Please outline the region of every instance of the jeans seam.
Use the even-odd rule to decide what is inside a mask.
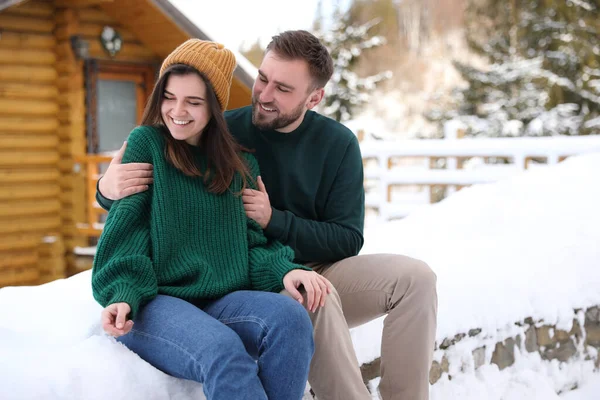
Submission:
[[[269,328],[265,321],[259,318],[247,316],[248,317],[238,317],[223,319],[219,321],[228,326],[231,324],[245,322],[252,322],[258,324],[261,328],[263,332],[263,340],[266,342],[268,336]],[[268,341],[266,344],[268,348]]]
[[[205,377],[205,373],[203,369],[202,364],[188,351],[184,348],[178,344],[172,341],[159,336],[153,335],[139,330],[131,329],[131,333],[135,333],[140,335],[158,340],[169,344],[177,348],[185,354],[194,361],[194,362],[199,368],[201,372],[203,378]]]

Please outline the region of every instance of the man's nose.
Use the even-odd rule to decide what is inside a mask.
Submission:
[[[273,95],[273,87],[270,85],[266,85],[262,91],[259,96],[259,101],[262,103],[269,103],[273,101],[274,100]]]

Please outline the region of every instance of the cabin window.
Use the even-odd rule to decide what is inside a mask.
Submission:
[[[114,152],[120,148],[132,129],[140,123],[144,108],[154,83],[155,67],[151,65],[142,65],[92,60],[86,62],[86,87],[87,131],[88,153],[101,153]]]
[[[98,142],[96,151],[100,153],[118,150],[121,146],[126,135],[136,126],[137,120],[136,83],[128,80],[102,79],[101,76],[97,84],[97,117],[96,121],[97,125]]]

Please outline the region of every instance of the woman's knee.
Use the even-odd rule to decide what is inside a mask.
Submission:
[[[239,335],[234,331],[225,325],[223,325],[222,328],[217,331],[210,337],[211,341],[211,351],[215,352],[217,358],[219,358],[238,354],[239,355],[248,356],[243,342]]]
[[[255,364],[247,351],[242,340],[236,332],[223,325],[223,328],[203,340],[209,340],[209,345],[203,348],[202,353],[195,353],[195,360],[201,366],[204,373],[204,379],[217,376],[220,374],[226,374],[228,369],[236,366],[246,366],[250,363]]]
[[[268,320],[269,330],[281,333],[289,337],[293,336],[297,346],[302,342],[311,347],[313,346],[313,326],[307,311],[302,304],[287,296],[277,294],[275,311],[271,315],[270,322]]]

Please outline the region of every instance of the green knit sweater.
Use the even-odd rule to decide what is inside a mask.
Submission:
[[[112,303],[127,302],[131,308],[130,318],[134,318],[141,307],[159,294],[174,296],[201,306],[207,300],[216,299],[236,290],[254,290],[278,292],[283,289],[283,277],[293,269],[309,269],[293,263],[294,254],[291,248],[265,237],[260,226],[251,219],[246,217],[241,196],[233,194],[241,191],[242,177],[236,174],[229,191],[219,195],[208,192],[202,178],[186,176],[167,162],[164,156],[165,140],[158,128],[143,126],[133,130],[128,139],[128,144],[122,163],[137,162],[151,163],[154,167],[154,182],[150,189],[115,202],[111,208],[98,244],[92,272],[92,288],[95,299],[104,307]],[[259,175],[257,162],[250,154],[242,153],[254,179]],[[202,171],[206,166],[206,158],[200,148],[192,148]],[[255,182],[248,182],[253,188]]]
[[[363,183],[363,163],[358,141],[353,132],[338,122],[310,110],[305,115],[301,124],[293,132],[283,133],[272,130],[261,130],[252,123],[252,107],[248,106],[224,112],[230,131],[241,145],[251,149],[260,166],[262,179],[267,189],[272,210],[271,220],[265,230],[267,236],[293,248],[297,262],[333,262],[359,254],[364,241],[363,236],[365,203]],[[109,210],[113,202],[97,191],[96,199],[104,209]]]

